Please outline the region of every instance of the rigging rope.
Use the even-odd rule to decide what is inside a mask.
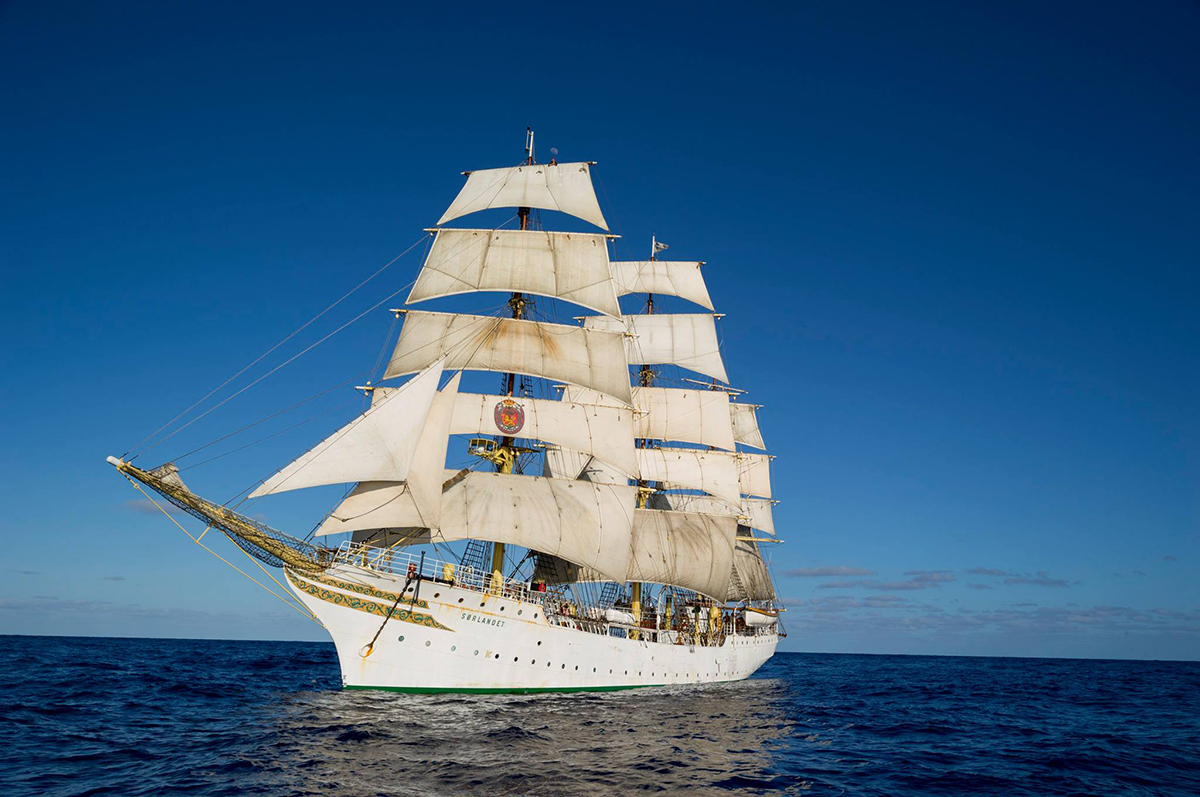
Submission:
[[[268,356],[327,313],[410,252],[423,241],[429,237],[424,235],[398,255],[389,261],[345,294],[270,348],[250,363],[211,390],[191,405],[182,411],[173,418],[152,432],[140,441],[120,458],[124,459],[129,453],[139,450],[139,454],[149,450],[155,446],[143,449],[141,447],[150,440],[184,416],[193,409],[222,389],[231,382]],[[166,437],[172,436],[177,432],[199,419],[197,418]],[[157,445],[168,438],[164,438],[153,445]]]

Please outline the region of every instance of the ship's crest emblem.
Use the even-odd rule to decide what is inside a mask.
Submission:
[[[494,422],[498,429],[506,435],[515,435],[523,428],[525,420],[525,413],[523,407],[511,399],[504,399],[496,404],[494,411]]]

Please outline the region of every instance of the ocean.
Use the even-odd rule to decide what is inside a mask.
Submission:
[[[342,691],[332,644],[0,636],[0,795],[442,795],[809,794],[1200,795],[1200,663],[992,658],[777,654],[753,679],[732,684],[601,693],[478,696]]]

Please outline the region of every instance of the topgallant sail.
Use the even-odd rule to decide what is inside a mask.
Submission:
[[[658,260],[659,242],[645,261],[611,261],[612,240],[593,188],[590,163],[536,163],[530,131],[523,164],[467,173],[466,184],[431,232],[431,246],[406,301],[401,328],[380,385],[364,388],[372,399],[366,410],[255,487],[252,499],[331,483],[350,486],[308,539],[297,538],[190,491],[172,463],[146,470],[122,458],[108,458],[121,473],[227,537],[259,563],[279,567],[296,606],[323,624],[335,642],[345,687],[422,692],[511,692],[594,690],[737,680],[749,676],[771,656],[782,633],[777,599],[762,546],[776,542],[770,464],[756,412],[728,382],[711,300],[698,261]],[[502,314],[441,312],[425,305],[442,297],[485,292],[508,294]],[[463,216],[498,207],[516,207],[517,228],[474,229],[443,226]],[[585,233],[542,229],[540,209],[571,215],[602,230]],[[499,372],[503,389],[494,394],[460,391],[463,372]],[[575,322],[550,317],[541,308],[562,302],[589,312]],[[473,467],[447,468],[465,436]],[[655,300],[677,304],[699,306],[700,311],[658,313]],[[620,299],[635,295],[638,312],[624,312]]]

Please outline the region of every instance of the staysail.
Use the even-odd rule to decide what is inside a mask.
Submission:
[[[435,357],[423,366],[422,372],[391,394],[386,402],[379,403],[331,435],[267,480],[250,494],[251,498],[312,486],[361,481],[402,481],[407,478],[415,449],[430,410],[444,363],[443,357]]]

